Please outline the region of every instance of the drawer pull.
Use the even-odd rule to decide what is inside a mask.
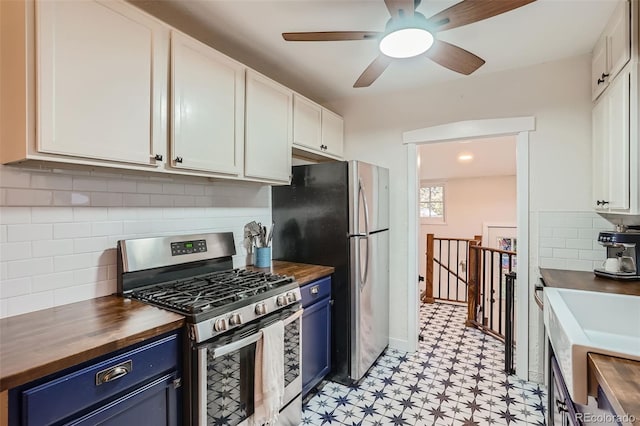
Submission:
[[[314,286],[310,289],[310,293],[313,295],[315,295],[319,293],[319,286]]]
[[[96,386],[116,380],[126,375],[132,371],[132,359],[118,365],[101,371],[96,374]]]

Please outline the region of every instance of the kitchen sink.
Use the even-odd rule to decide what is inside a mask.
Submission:
[[[587,353],[592,352],[640,361],[640,297],[607,293],[553,288],[545,287],[544,292],[544,321],[547,333],[573,402],[587,404]]]

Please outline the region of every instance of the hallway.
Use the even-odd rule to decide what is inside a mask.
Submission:
[[[546,392],[543,386],[520,380],[504,373],[504,348],[502,343],[474,329],[463,327],[467,307],[436,303],[421,306],[420,314],[421,326],[420,331],[423,338],[416,353],[410,354],[389,350],[381,357],[357,387],[349,387],[329,382],[304,405],[302,425],[359,425],[363,426],[412,425],[426,426],[431,425],[543,425],[546,411]]]

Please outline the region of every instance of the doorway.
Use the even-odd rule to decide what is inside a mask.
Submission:
[[[528,379],[528,359],[529,347],[528,336],[529,292],[529,140],[529,132],[535,130],[535,117],[517,117],[511,118],[465,121],[452,123],[404,132],[402,141],[407,147],[407,161],[408,213],[407,222],[409,231],[407,241],[409,253],[416,254],[408,259],[409,277],[418,277],[418,238],[419,220],[417,195],[419,186],[418,145],[456,140],[511,135],[516,136],[517,216],[517,233],[519,260],[517,267],[518,283],[516,294],[516,319],[519,348],[516,355],[516,375],[524,379]],[[408,338],[417,348],[418,336],[418,327],[419,291],[415,281],[410,278],[407,285],[416,291],[408,291]]]

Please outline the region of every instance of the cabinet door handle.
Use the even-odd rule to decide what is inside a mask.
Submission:
[[[183,162],[183,158],[181,157],[176,157],[175,160],[176,163],[181,163]]]
[[[120,364],[101,371],[96,374],[96,386],[116,380],[123,377],[132,371],[132,360],[128,360]]]
[[[595,203],[599,206],[604,206],[608,204],[609,204],[609,202],[604,200],[597,200],[597,203]]]
[[[157,161],[162,161],[163,159],[163,155],[161,154],[155,154],[154,159]]]
[[[314,286],[310,289],[310,293],[313,295],[315,295],[319,293],[319,286]]]
[[[604,83],[606,78],[609,77],[610,74],[608,73],[602,73],[600,78],[597,80],[597,84],[599,85]]]

